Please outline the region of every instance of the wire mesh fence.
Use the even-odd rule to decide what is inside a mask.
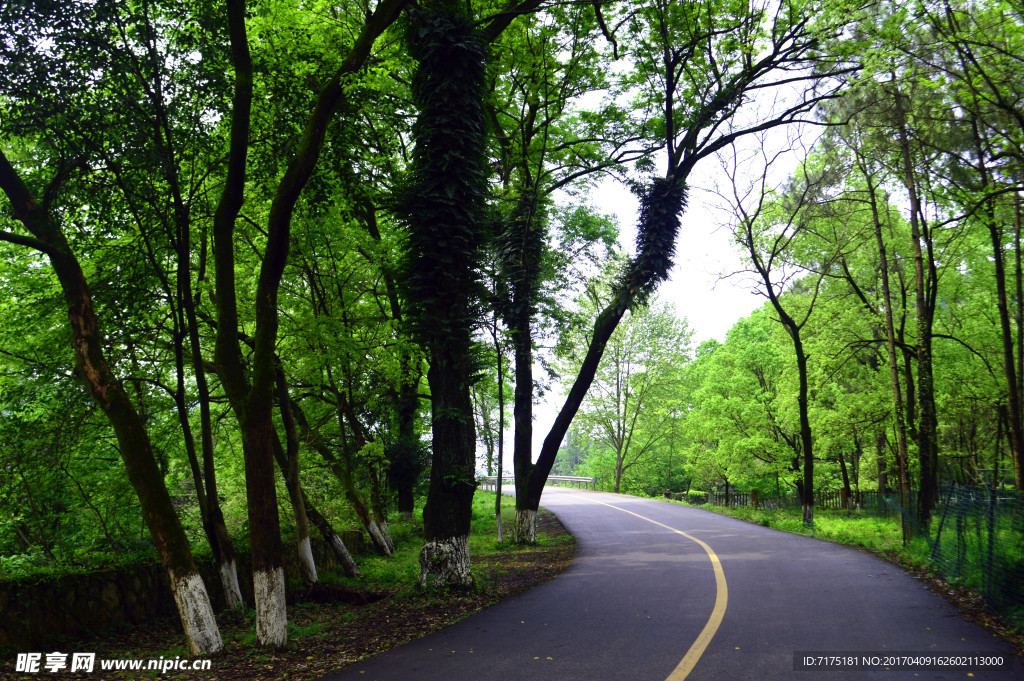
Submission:
[[[890,517],[901,525],[905,543],[918,539],[927,542],[932,570],[948,582],[972,587],[981,593],[989,609],[1024,629],[1024,493],[994,488],[956,485],[944,485],[928,533],[922,527],[916,514],[917,491],[877,493],[867,492],[848,494],[824,490],[815,492],[815,508],[820,509],[845,510],[851,515]],[[800,509],[801,502],[796,494],[760,497],[756,492],[746,493],[713,491],[687,495],[689,503],[739,507],[755,507],[763,510]]]
[[[934,535],[931,541],[931,567],[947,581],[978,588],[990,610],[1005,617],[1019,626],[1024,626],[1024,498],[1020,493],[992,488],[957,486],[950,485],[942,488],[942,500],[933,525]]]

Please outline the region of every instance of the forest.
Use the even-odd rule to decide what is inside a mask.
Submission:
[[[913,491],[917,522],[928,527],[943,481],[1024,488],[1024,275],[1021,246],[1024,169],[1024,5],[1018,0],[919,0],[910,3],[806,0],[466,0],[223,0],[0,0],[0,403],[0,577],[83,569],[156,557],[166,570],[191,652],[208,654],[224,647],[195,556],[212,555],[229,605],[242,605],[236,554],[251,554],[258,643],[273,649],[288,641],[282,543],[297,545],[307,583],[318,580],[310,535],[324,540],[351,576],[359,571],[341,536],[358,527],[381,557],[393,550],[387,519],[422,512],[421,587],[471,588],[467,539],[478,474],[514,472],[515,542],[533,543],[544,484],[551,472],[592,475],[608,490],[654,495],[730,489],[799,497],[805,525],[814,524],[815,491]],[[679,253],[709,225],[687,222],[687,206],[714,198],[765,304],[718,340],[693,345],[684,301],[658,297]],[[627,185],[641,204],[633,226],[597,211],[591,192],[604,180]],[[534,412],[542,396],[558,395],[557,415],[539,450],[534,445]],[[618,243],[636,228],[632,250]]]

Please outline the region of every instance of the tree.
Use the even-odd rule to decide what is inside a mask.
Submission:
[[[408,260],[405,285],[411,323],[428,355],[433,451],[429,490],[424,512],[424,545],[420,555],[420,584],[465,588],[474,584],[469,564],[468,541],[471,502],[475,486],[475,437],[470,386],[475,372],[472,333],[480,317],[479,270],[485,236],[484,204],[486,193],[485,150],[486,137],[483,104],[486,48],[468,16],[454,7],[442,5],[429,8],[417,15],[410,28],[409,47],[418,65],[413,80],[413,96],[419,112],[413,131],[414,143],[410,186],[403,201],[403,213],[408,225]]]
[[[406,0],[384,0],[372,13],[368,13],[362,28],[339,67],[320,90],[300,140],[275,191],[267,218],[267,236],[256,289],[252,360],[248,370],[240,348],[234,248],[235,224],[244,199],[253,96],[252,66],[244,24],[244,4],[229,0],[232,57],[236,75],[230,122],[230,141],[227,176],[214,219],[213,229],[216,263],[217,323],[215,365],[242,432],[245,463],[257,616],[257,639],[262,646],[281,647],[288,641],[284,577],[276,499],[273,448],[277,439],[273,422],[273,398],[276,368],[275,348],[279,321],[277,298],[287,260],[292,218],[301,193],[317,165],[328,126],[344,94],[343,78],[362,68],[376,39],[387,29],[404,6]]]
[[[670,305],[656,303],[627,314],[610,339],[590,391],[576,419],[577,433],[586,433],[591,442],[609,449],[614,454],[613,491],[619,494],[624,473],[651,458],[670,435],[675,421],[673,405],[680,397],[684,365],[690,360],[689,339],[691,335],[685,321],[678,318]],[[575,373],[586,339],[581,325],[572,325],[560,343],[566,373]],[[580,312],[588,320],[602,304],[600,293],[592,286]]]
[[[624,23],[636,66],[631,76],[641,88],[641,100],[653,135],[663,146],[667,163],[666,173],[642,188],[636,251],[614,289],[608,305],[598,315],[583,364],[546,439],[537,462],[525,470],[528,512],[536,512],[547,476],[570,425],[591,384],[607,342],[625,312],[643,303],[669,273],[686,198],[688,177],[697,163],[742,137],[797,120],[819,102],[834,96],[841,84],[838,79],[852,69],[823,59],[816,49],[823,35],[836,32],[848,18],[820,10],[814,2],[783,2],[775,11],[759,4],[685,3],[656,2],[631,12]],[[792,103],[781,103],[757,113],[755,92],[771,84],[805,88]],[[745,122],[726,131],[722,128],[730,119]],[[820,23],[811,20],[817,13]]]
[[[600,60],[611,56],[599,49],[600,6],[590,6],[556,5],[524,18],[502,33],[495,47],[501,78],[494,79],[487,113],[495,135],[501,217],[493,247],[497,264],[495,306],[505,326],[514,352],[513,445],[517,516],[514,533],[515,541],[532,543],[534,523],[527,490],[528,474],[533,462],[532,442],[536,329],[538,319],[557,317],[560,308],[550,290],[553,286],[567,288],[573,284],[563,275],[573,241],[582,241],[578,254],[591,257],[599,240],[609,243],[610,230],[592,229],[602,221],[553,210],[551,195],[563,188],[582,185],[598,172],[613,172],[646,153],[641,132],[609,93],[597,110],[574,111],[570,105],[580,105],[584,96],[610,89],[604,69],[594,67]]]
[[[752,153],[762,157],[764,171],[751,189],[741,189],[737,180],[739,164],[756,167],[758,162],[741,156],[735,148],[727,172],[732,184],[730,201],[735,212],[734,236],[741,245],[760,284],[759,293],[768,298],[781,324],[792,341],[799,381],[797,400],[800,426],[800,454],[803,465],[803,480],[797,485],[802,498],[804,526],[813,526],[814,500],[814,441],[810,419],[810,397],[808,355],[802,334],[814,311],[824,276],[840,262],[852,244],[859,245],[858,224],[833,211],[832,201],[821,191],[825,173],[805,163],[786,188],[778,193],[768,187],[767,180],[772,161],[766,154],[762,143],[760,150]],[[793,291],[802,290],[805,295],[788,297],[795,305],[784,305],[782,294],[788,286]]]
[[[773,490],[781,496],[783,484],[799,488],[801,447],[799,421],[787,405],[786,370],[795,364],[789,356],[793,344],[778,338],[782,327],[771,319],[770,302],[737,322],[729,331],[724,345],[710,340],[700,345],[687,379],[689,397],[684,427],[687,444],[685,466],[691,478],[706,490],[727,481],[737,487],[746,486],[764,491]]]
[[[46,202],[41,203],[32,194],[5,154],[0,150],[0,185],[10,202],[14,218],[22,223],[31,236],[0,231],[0,239],[22,246],[27,246],[47,255],[60,283],[67,306],[76,360],[76,370],[107,417],[117,436],[120,453],[143,510],[154,543],[169,576],[172,589],[190,648],[194,654],[212,653],[222,649],[223,645],[204,584],[195,567],[189,544],[178,519],[155,459],[146,429],[122,383],[113,372],[102,345],[98,322],[87,283],[80,264],[57,221],[51,215]]]

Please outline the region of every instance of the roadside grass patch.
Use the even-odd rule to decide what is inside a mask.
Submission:
[[[867,549],[871,551],[888,555],[898,555],[914,566],[924,566],[928,559],[928,545],[922,538],[904,546],[898,516],[894,513],[888,517],[859,514],[855,511],[824,509],[816,509],[813,529],[803,526],[801,510],[797,509],[757,509],[749,507],[724,507],[705,504],[693,507],[740,519],[774,529]],[[672,501],[686,506],[685,502]]]

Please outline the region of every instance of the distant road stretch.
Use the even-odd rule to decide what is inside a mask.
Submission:
[[[850,548],[769,529],[684,506],[628,496],[550,487],[544,491],[542,506],[554,512],[578,541],[575,562],[559,577],[444,630],[355,665],[324,679],[378,681],[692,681],[733,680],[990,679],[1014,681],[1024,680],[1024,665],[1008,646],[978,626],[963,620],[956,609],[905,572],[875,557]],[[978,665],[909,670],[900,666],[923,658],[924,653],[947,665],[961,656],[1001,656],[1012,663],[1000,669]],[[834,667],[852,661],[863,667],[856,670]],[[795,656],[813,669],[794,669]]]

